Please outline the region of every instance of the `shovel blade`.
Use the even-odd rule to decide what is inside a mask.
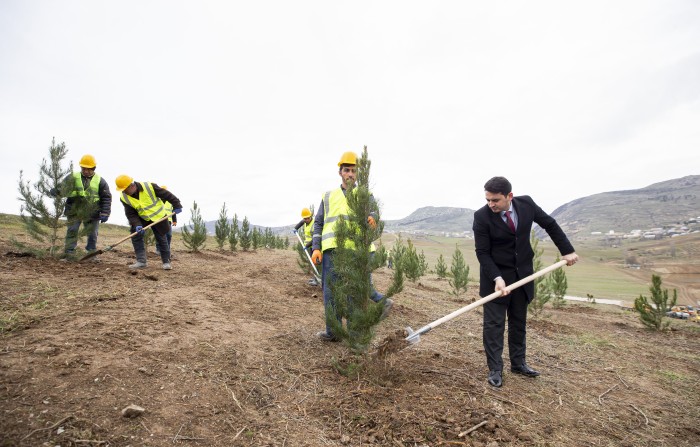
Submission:
[[[410,327],[406,327],[405,329],[408,334],[408,336],[404,339],[410,344],[416,344],[420,342],[420,333],[416,332]]]
[[[103,252],[107,250],[98,250],[91,252],[79,259],[78,262],[82,262],[86,260],[94,257],[100,254],[105,253]]]

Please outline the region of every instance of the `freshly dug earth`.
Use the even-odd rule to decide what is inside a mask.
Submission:
[[[0,445],[37,446],[339,446],[343,445],[430,446],[700,446],[700,406],[697,399],[700,374],[700,332],[696,323],[673,321],[674,330],[660,334],[643,329],[636,315],[609,306],[570,304],[561,310],[547,309],[543,317],[528,320],[528,362],[543,374],[535,380],[505,372],[503,389],[488,386],[482,345],[480,309],[465,314],[421,337],[421,342],[404,349],[387,349],[358,360],[341,344],[324,342],[313,337],[324,326],[321,288],[306,285],[308,278],[296,265],[296,252],[262,249],[255,252],[177,252],[172,271],[162,271],[154,254],[145,270],[130,273],[126,265],[134,260],[128,244],[101,256],[101,263],[77,264],[17,256],[8,242],[1,242],[0,345]],[[396,344],[396,334],[408,325],[416,329],[470,302],[476,295],[476,284],[463,296],[452,296],[448,282],[429,275],[417,283],[407,282],[390,315],[378,328],[375,350],[384,341]],[[379,291],[387,289],[391,271],[379,270],[374,277]],[[132,418],[122,417],[122,410],[132,404],[146,411]]]

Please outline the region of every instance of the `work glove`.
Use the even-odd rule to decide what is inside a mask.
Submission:
[[[297,234],[297,230],[295,229],[293,229],[292,232],[293,234]]]
[[[172,211],[176,214],[178,214],[182,212],[182,208],[177,208]]]
[[[106,223],[108,221],[109,215],[101,215],[99,220],[100,220],[101,223]]]
[[[145,233],[145,231],[141,225],[135,227],[135,232],[139,233],[138,234],[143,236]]]
[[[311,258],[313,263],[316,264],[320,264],[322,260],[322,254],[320,250],[314,250]]]
[[[175,221],[174,220],[171,224],[173,227],[177,225],[177,222]]]
[[[372,230],[376,229],[377,225],[375,220],[374,217],[370,216],[368,216],[367,221]]]

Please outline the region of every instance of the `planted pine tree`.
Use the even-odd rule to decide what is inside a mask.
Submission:
[[[568,288],[568,283],[565,271],[561,267],[552,272],[547,279],[547,286],[551,292],[552,296],[552,306],[557,309],[564,307],[566,304],[564,297]],[[558,254],[555,261],[559,263],[560,259]]]
[[[669,301],[669,290],[661,288],[662,282],[661,277],[657,275],[652,275],[652,284],[649,289],[651,293],[651,298],[641,295],[634,301],[634,308],[639,314],[641,322],[648,328],[660,331],[667,329],[670,324],[670,320],[664,320],[664,317],[671,308],[676,305],[677,299],[677,290],[673,289],[673,297]]]
[[[449,282],[454,294],[457,295],[467,291],[469,268],[465,263],[463,255],[457,245],[452,258],[451,270],[452,278]]]
[[[219,249],[222,250],[224,245],[229,239],[230,234],[231,230],[231,225],[228,220],[227,213],[226,204],[224,203],[220,211],[218,220],[215,224],[215,239],[217,243]]]
[[[535,317],[537,317],[543,312],[545,304],[550,301],[552,294],[549,281],[544,277],[537,277],[534,281],[535,294],[528,307],[528,311]],[[535,235],[535,231],[531,230],[530,241],[534,255],[533,260],[533,267],[535,272],[539,271],[543,268],[542,255],[545,250],[538,247],[539,241]]]
[[[183,227],[182,232],[182,240],[185,247],[195,252],[197,252],[205,246],[207,235],[206,227],[197,204],[195,200],[191,209],[191,217],[190,224]]]
[[[42,159],[39,172],[39,180],[33,184],[23,179],[23,171],[20,171],[19,186],[20,213],[25,229],[31,238],[43,244],[47,244],[44,249],[37,251],[13,239],[14,244],[39,256],[47,253],[51,256],[57,255],[60,245],[59,229],[64,228],[65,224],[61,217],[65,213],[66,199],[74,185],[63,182],[63,179],[73,171],[72,164],[64,167],[63,162],[68,152],[63,142],[57,145],[54,138],[49,149],[49,160]]]
[[[231,224],[228,240],[231,251],[237,251],[237,245],[239,241],[239,232],[238,219],[237,214],[234,214]]]
[[[371,300],[374,290],[370,274],[377,267],[373,260],[373,242],[380,238],[384,225],[380,218],[380,210],[369,189],[370,161],[365,147],[357,165],[357,183],[349,187],[346,196],[349,210],[347,218],[340,216],[335,227],[335,234],[337,245],[333,255],[334,271],[337,279],[330,284],[336,307],[329,305],[326,309],[326,320],[334,336],[345,342],[354,353],[365,353],[375,335],[374,329],[381,319],[385,300],[401,290],[403,285],[402,269],[395,269],[391,285],[384,298],[377,303]],[[374,216],[375,225],[369,224],[368,219],[370,215]]]
[[[244,217],[239,234],[239,239],[240,245],[243,251],[247,251],[251,247],[252,239],[252,235],[250,229],[250,224],[247,218],[248,217]]]
[[[444,258],[442,254],[440,254],[436,266],[436,273],[439,278],[446,278],[447,274],[447,267]]]

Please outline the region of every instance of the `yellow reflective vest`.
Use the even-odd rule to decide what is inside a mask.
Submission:
[[[83,185],[82,176],[81,172],[74,172],[73,175],[75,183],[74,187],[68,197],[82,197],[84,198],[91,197],[93,202],[97,202],[100,200],[99,195],[99,186],[101,178],[98,174],[94,174],[90,181],[88,191],[86,191]]]
[[[338,218],[342,215],[347,222],[349,218],[349,207],[344,193],[341,187],[334,190],[326,192],[323,197],[324,213],[323,230],[322,228],[321,243],[322,251],[337,248],[337,242],[335,236],[335,228]],[[346,248],[354,249],[354,243],[348,240],[346,243]],[[376,250],[374,244],[370,244],[370,251],[373,252]]]
[[[137,182],[141,187],[137,200],[123,191],[121,195],[121,201],[135,209],[140,217],[147,221],[155,221],[167,215],[168,214],[162,200],[156,196],[152,186],[150,182]]]
[[[307,224],[305,222],[304,227],[304,241],[306,244],[310,244],[312,240],[312,235],[314,222],[314,218],[312,217],[311,221]]]

